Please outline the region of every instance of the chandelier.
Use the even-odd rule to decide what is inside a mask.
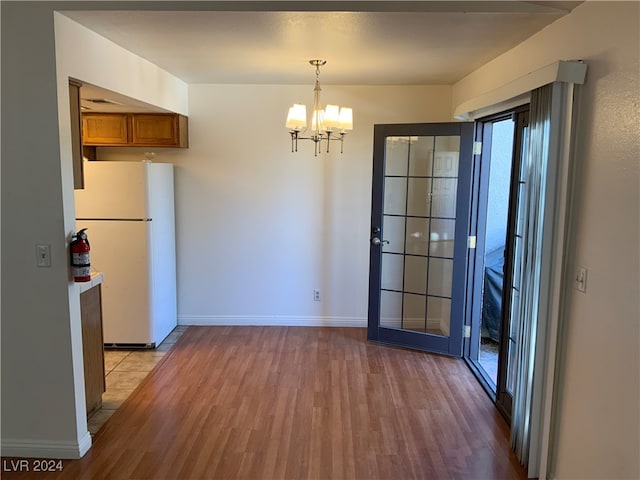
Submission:
[[[306,137],[300,136],[307,131],[307,121],[306,106],[302,104],[295,104],[289,108],[286,124],[291,136],[292,146],[292,152],[297,152],[298,139],[314,141],[314,153],[316,157],[322,150],[322,141],[326,140],[326,150],[328,154],[331,141],[339,141],[342,154],[344,135],[353,128],[353,116],[352,109],[345,107],[341,108],[337,105],[328,104],[323,110],[320,103],[320,86],[319,79],[320,67],[326,64],[326,60],[315,60],[308,61],[311,65],[316,67],[316,79],[314,89],[313,113],[311,119],[311,129],[310,136]]]

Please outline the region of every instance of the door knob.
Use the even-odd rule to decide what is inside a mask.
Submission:
[[[381,240],[380,238],[376,237],[372,237],[370,241],[373,246],[379,246],[385,244],[389,244],[389,241],[387,240]]]

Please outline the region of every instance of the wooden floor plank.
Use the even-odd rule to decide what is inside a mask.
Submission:
[[[189,327],[167,355],[97,433],[91,450],[80,460],[64,462],[64,471],[49,475],[40,473],[38,479],[184,479],[459,479],[522,479],[527,477],[510,450],[508,427],[462,360],[367,343],[365,328],[271,327]],[[33,478],[23,474],[4,471],[1,478]]]

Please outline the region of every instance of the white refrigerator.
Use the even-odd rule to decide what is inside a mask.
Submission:
[[[90,244],[90,259],[92,271],[103,272],[102,297],[104,343],[106,347],[154,348],[177,326],[175,232],[173,165],[163,163],[108,161],[84,161],[85,189],[75,191],[76,217],[76,229],[85,228]]]

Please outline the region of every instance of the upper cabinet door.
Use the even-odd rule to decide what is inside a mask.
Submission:
[[[99,113],[92,113],[88,114],[83,114],[83,145],[128,145],[128,115],[124,113],[107,113],[103,114]]]
[[[139,145],[160,146],[158,145],[175,146],[179,146],[180,142],[179,136],[180,128],[178,115],[170,114],[133,114],[131,117],[131,139],[132,143]]]

